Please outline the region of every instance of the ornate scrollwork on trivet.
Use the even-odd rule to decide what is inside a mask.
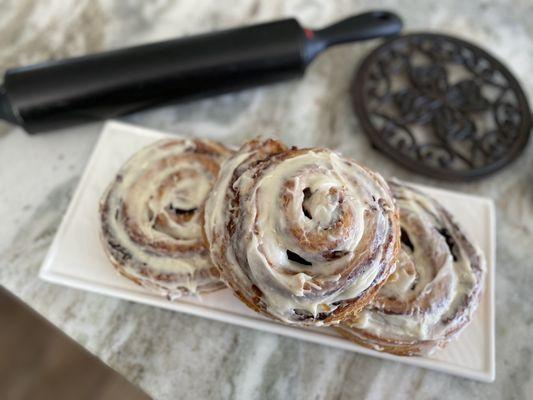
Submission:
[[[517,81],[503,65],[486,52],[471,44],[449,36],[433,34],[412,34],[391,39],[373,51],[363,62],[356,75],[352,89],[355,110],[364,129],[376,147],[410,169],[435,177],[453,180],[477,178],[493,172],[507,164],[518,156],[525,147],[531,128],[531,117],[527,100]]]

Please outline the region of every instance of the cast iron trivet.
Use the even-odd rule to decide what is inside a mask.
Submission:
[[[357,72],[352,89],[355,111],[363,128],[376,147],[403,165],[417,172],[439,178],[451,180],[466,180],[481,177],[500,169],[518,156],[526,146],[531,128],[531,117],[527,99],[517,81],[503,65],[486,52],[467,42],[446,35],[424,33],[401,36],[387,41],[376,49],[365,59]]]

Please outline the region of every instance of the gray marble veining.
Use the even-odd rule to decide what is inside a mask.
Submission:
[[[497,347],[497,378],[493,384],[485,384],[272,335],[48,284],[37,279],[39,268],[95,142],[99,125],[31,137],[4,124],[0,125],[0,220],[0,282],[104,361],[158,399],[195,398],[351,399],[416,398],[521,399],[533,392],[531,331],[533,315],[529,300],[533,282],[533,151],[530,144],[518,162],[491,178],[469,184],[446,184],[417,176],[399,168],[370,147],[351,112],[347,89],[355,65],[376,42],[333,49],[317,59],[303,79],[187,104],[140,113],[127,118],[130,122],[187,135],[215,138],[231,144],[258,134],[272,135],[295,145],[327,145],[359,160],[383,174],[494,198],[497,206],[497,273],[496,277]],[[293,15],[309,26],[320,26],[352,12],[381,7],[396,10],[405,18],[407,30],[437,30],[463,36],[489,49],[515,72],[529,95],[533,96],[533,4],[527,0],[491,1],[394,1],[240,0],[231,2],[195,0],[122,1],[56,0],[45,1],[0,1],[0,68],[177,36]]]

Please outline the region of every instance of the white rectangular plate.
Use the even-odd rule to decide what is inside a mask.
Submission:
[[[248,309],[227,289],[197,298],[186,298],[171,302],[134,284],[117,274],[107,259],[100,242],[98,208],[100,197],[123,163],[137,150],[155,140],[169,136],[165,133],[116,122],[109,122],[105,126],[40,271],[41,278],[56,283],[212,319],[365,354],[487,382],[493,381],[495,376],[494,319],[494,274],[495,244],[494,207],[491,200],[427,187],[420,188],[444,204],[457,218],[468,233],[483,250],[487,258],[488,271],[483,298],[472,322],[462,333],[459,338],[444,349],[429,357],[400,357],[367,349],[343,339],[332,329],[326,328],[318,329],[298,328],[273,322]]]

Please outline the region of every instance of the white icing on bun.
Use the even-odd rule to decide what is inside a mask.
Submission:
[[[231,152],[219,144],[205,140],[168,139],[157,142],[139,151],[122,167],[102,198],[100,209],[103,244],[110,259],[120,273],[139,284],[156,290],[170,298],[174,298],[184,294],[193,294],[212,291],[223,287],[216,269],[211,263],[203,233],[202,224],[204,202],[218,174],[222,162]]]
[[[339,328],[345,336],[365,346],[400,355],[430,354],[435,348],[444,346],[466,326],[477,307],[483,285],[485,262],[483,255],[470,241],[452,217],[439,203],[413,188],[394,181],[389,183],[397,202],[400,212],[402,246],[396,270],[374,299],[362,312],[341,324]]]
[[[205,228],[214,264],[220,269],[222,277],[234,291],[237,296],[253,309],[282,322],[301,325],[329,325],[338,322],[346,313],[360,309],[367,303],[391,273],[399,247],[399,226],[398,217],[389,188],[381,176],[327,149],[289,149],[275,140],[254,140],[246,144],[223,165],[220,175],[206,203]]]

